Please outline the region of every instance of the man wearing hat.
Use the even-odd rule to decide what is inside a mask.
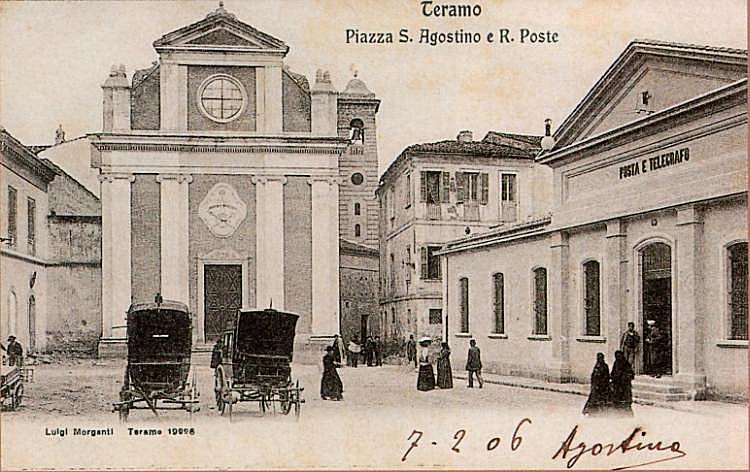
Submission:
[[[621,337],[620,347],[631,366],[635,369],[636,363],[637,351],[640,345],[640,336],[636,330],[634,322],[628,322],[628,328]]]
[[[649,363],[648,373],[657,378],[661,377],[664,372],[664,359],[663,352],[665,345],[666,337],[658,325],[655,320],[647,320],[649,331],[648,335],[645,340],[648,350]]]
[[[13,366],[17,365],[20,367],[23,363],[23,350],[20,344],[16,340],[16,336],[10,335],[7,340],[8,344],[7,348],[0,343],[0,348],[7,352],[8,356],[8,365]]]
[[[468,355],[466,369],[468,372],[468,388],[473,388],[473,377],[475,373],[479,383],[480,390],[483,386],[483,380],[481,374],[482,365],[480,351],[476,344],[476,340],[472,339],[470,341],[470,347],[468,351]]]

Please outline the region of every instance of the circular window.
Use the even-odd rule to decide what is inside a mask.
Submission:
[[[364,182],[364,178],[362,174],[357,172],[357,173],[352,174],[351,178],[351,182],[355,185],[360,185]]]
[[[209,77],[200,86],[198,92],[198,101],[201,112],[211,120],[224,123],[231,121],[239,117],[244,109],[247,101],[244,89],[238,80],[230,76],[221,74]]]

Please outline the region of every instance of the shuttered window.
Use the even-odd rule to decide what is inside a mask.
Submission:
[[[547,324],[547,272],[545,268],[538,268],[533,271],[534,277],[534,330],[533,334],[540,335],[548,335]]]
[[[17,192],[15,188],[8,186],[8,232],[7,237],[10,239],[9,246],[15,246],[17,242]]]
[[[729,270],[729,294],[728,298],[729,302],[730,322],[730,339],[739,340],[748,340],[748,325],[747,321],[748,309],[748,287],[747,283],[748,273],[748,267],[747,263],[748,253],[748,243],[742,242],[728,246]]]
[[[427,280],[441,280],[441,272],[440,257],[434,254],[442,248],[439,246],[424,246],[420,248],[420,261],[421,265],[420,278]]]
[[[583,267],[584,277],[584,293],[585,333],[588,336],[597,336],[601,335],[600,302],[600,264],[596,261],[590,261],[585,263]]]
[[[497,273],[493,275],[493,288],[494,294],[493,301],[494,323],[494,333],[500,334],[504,334],[504,277],[502,273]]]
[[[441,191],[444,179],[443,174],[448,174],[438,171],[422,171],[420,174],[420,201],[430,204],[438,204],[445,198],[447,202],[448,191]]]
[[[461,325],[461,333],[469,333],[469,283],[467,278],[460,278],[459,281],[460,303]]]
[[[517,208],[518,204],[516,174],[505,174],[501,174],[501,205],[502,221],[507,222],[513,222],[517,220]]]

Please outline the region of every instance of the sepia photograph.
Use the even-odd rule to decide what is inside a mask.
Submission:
[[[748,243],[747,2],[740,0],[173,0],[55,1],[0,1],[0,469],[5,471],[172,470],[576,470],[677,469],[748,470]]]

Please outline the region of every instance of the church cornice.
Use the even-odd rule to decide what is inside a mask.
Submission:
[[[323,154],[340,155],[349,145],[348,140],[338,137],[301,137],[237,136],[223,137],[200,135],[148,135],[138,134],[118,135],[101,133],[89,135],[93,146],[99,151],[126,151],[145,152],[149,151],[168,152],[223,153],[281,153],[304,154]]]

